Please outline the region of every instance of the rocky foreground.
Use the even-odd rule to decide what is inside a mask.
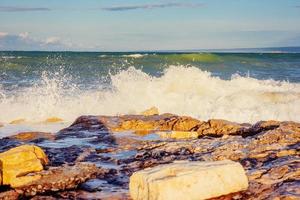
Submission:
[[[179,160],[192,161],[211,161],[230,160],[239,162],[245,170],[250,185],[247,190],[233,193],[215,199],[300,199],[300,160],[299,156],[300,142],[300,124],[293,122],[263,121],[253,124],[239,124],[222,120],[201,121],[188,117],[169,114],[157,115],[146,114],[142,115],[108,116],[81,116],[71,126],[56,133],[28,132],[18,134],[14,136],[0,139],[0,151],[4,152],[14,147],[26,144],[33,144],[44,150],[48,158],[42,162],[44,169],[27,171],[12,176],[14,180],[25,180],[24,184],[18,185],[19,181],[3,182],[0,188],[0,198],[5,199],[29,198],[36,199],[76,199],[129,199],[129,178],[133,173],[146,168],[172,163]],[[13,166],[8,163],[7,166]]]

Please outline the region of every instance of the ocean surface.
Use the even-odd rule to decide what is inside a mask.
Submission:
[[[144,110],[153,106],[157,107],[161,113],[165,112],[195,117],[202,120],[213,118],[219,118],[239,122],[248,122],[252,123],[261,120],[285,120],[300,121],[300,53],[140,53],[103,53],[81,52],[0,52],[0,123],[6,125],[0,129],[1,136],[24,130],[30,130],[37,129],[41,131],[55,130],[72,122],[81,115],[104,115],[137,114]],[[63,122],[59,125],[44,126],[42,122],[51,117],[63,118]],[[8,124],[14,120],[23,121],[17,125]]]

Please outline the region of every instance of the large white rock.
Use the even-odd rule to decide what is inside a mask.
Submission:
[[[133,200],[198,200],[211,198],[248,189],[248,180],[244,170],[240,163],[227,160],[223,161],[209,162],[193,162],[185,161],[170,163],[172,164],[161,165],[136,172],[130,177],[129,190],[130,188],[130,194]]]

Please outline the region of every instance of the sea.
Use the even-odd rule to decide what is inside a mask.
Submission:
[[[82,115],[111,115],[138,114],[153,106],[157,107],[160,113],[170,113],[194,117],[201,120],[216,119],[223,119],[241,123],[254,123],[261,120],[300,121],[300,53],[294,52],[271,51],[253,52],[148,52],[39,52],[1,51],[0,56],[0,125],[0,138],[22,131],[47,131],[54,132],[69,125],[78,117]],[[59,119],[59,123],[48,123],[52,118]]]

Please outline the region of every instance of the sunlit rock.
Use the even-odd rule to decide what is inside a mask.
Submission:
[[[226,160],[223,161],[209,162],[189,162],[187,161],[171,163],[173,164],[161,165],[136,172],[130,177],[130,183],[129,185],[131,197],[135,200],[171,200],[176,199],[195,200],[212,198],[248,189],[248,179],[242,166],[237,162]]]
[[[201,125],[197,130],[201,135],[211,135],[218,136],[227,135],[240,134],[244,129],[245,128],[241,125],[240,124],[224,120],[216,119],[211,119]]]
[[[27,121],[23,118],[19,119],[16,119],[11,121],[9,124],[14,124],[14,125],[18,124],[22,124],[26,122]]]
[[[166,132],[156,132],[156,134],[157,134],[161,137],[167,139],[191,139],[198,138],[199,135],[198,132],[194,131],[168,131]]]
[[[50,117],[52,118],[48,118],[43,122],[46,123],[54,123],[63,122],[63,119],[56,117]]]
[[[53,134],[45,132],[22,132],[20,133],[19,133],[15,135],[10,137],[10,138],[15,139],[22,141],[29,141],[39,139],[43,139],[54,140],[55,138],[55,136]]]
[[[23,145],[11,149],[5,152],[0,153],[0,166],[2,174],[2,185],[9,185],[12,187],[17,187],[23,185],[40,178],[40,175],[25,176],[28,174],[33,172],[37,172],[43,170],[43,165],[48,164],[48,159],[46,155],[41,148],[33,145]]]
[[[152,107],[142,112],[141,115],[148,116],[155,115],[159,115],[159,112],[158,108],[154,107]]]

